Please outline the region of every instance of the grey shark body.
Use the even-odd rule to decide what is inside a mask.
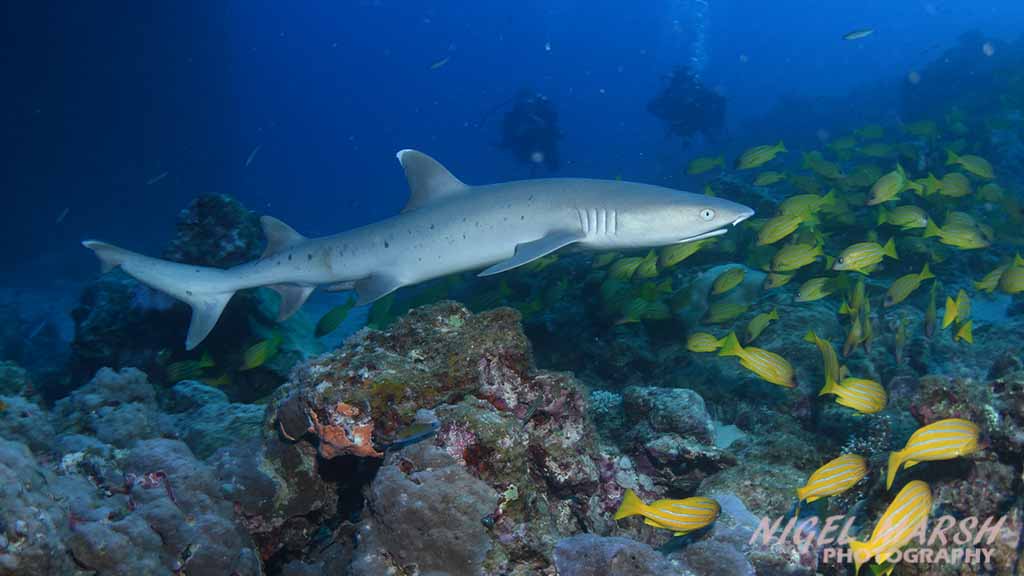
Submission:
[[[480,275],[490,275],[509,270],[568,246],[590,249],[626,249],[688,242],[721,234],[753,214],[751,208],[725,200],[649,185],[617,181],[563,178],[530,180],[468,187],[430,157],[409,149],[397,153],[411,187],[410,201],[400,215],[328,237],[306,238],[278,220],[265,216],[261,219],[268,246],[261,259],[228,269],[201,267],[152,258],[97,241],[82,242],[97,253],[105,271],[117,266],[143,283],[188,303],[193,312],[185,347],[192,349],[209,334],[230,298],[237,290],[265,286],[281,294],[280,319],[293,315],[316,287],[326,285],[329,290],[355,289],[359,304],[367,304],[402,287],[453,273],[484,268]]]

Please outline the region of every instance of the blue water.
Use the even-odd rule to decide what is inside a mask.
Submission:
[[[332,233],[392,215],[403,203],[407,191],[393,153],[412,146],[438,157],[467,182],[479,183],[527,177],[531,171],[496,146],[500,112],[481,118],[525,87],[547,95],[557,107],[563,132],[561,174],[667,183],[679,163],[702,149],[699,141],[687,150],[644,108],[674,64],[698,66],[702,79],[728,98],[727,135],[713,150],[735,153],[752,144],[748,121],[762,116],[786,96],[842,98],[850,88],[897,80],[951,46],[967,30],[979,30],[988,38],[1012,40],[1022,31],[1024,4],[1011,0],[984,2],[890,2],[879,0],[846,3],[671,0],[644,3],[574,2],[461,3],[384,1],[312,2],[299,7],[271,2],[79,3],[14,3],[7,6],[3,42],[8,61],[2,107],[6,116],[4,270],[10,284],[35,286],[92,273],[93,263],[76,244],[83,237],[102,236],[144,251],[158,250],[172,234],[174,214],[200,193],[230,193],[255,210],[276,215],[309,235]],[[834,119],[838,125],[896,119],[898,94],[888,91]],[[756,131],[777,140],[801,124],[800,117]],[[846,31],[874,27],[875,35],[853,43],[840,39]],[[260,148],[247,168],[244,162],[256,146]],[[450,57],[438,70],[430,65]]]

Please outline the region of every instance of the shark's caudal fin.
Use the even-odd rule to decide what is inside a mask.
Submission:
[[[209,334],[235,291],[218,289],[218,285],[223,285],[223,270],[182,264],[149,257],[126,250],[104,242],[89,240],[81,244],[94,251],[101,261],[101,269],[105,272],[120,266],[126,273],[152,288],[159,290],[188,304],[193,311],[186,341],[186,348],[192,350]]]

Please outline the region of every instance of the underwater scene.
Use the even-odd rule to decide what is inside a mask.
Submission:
[[[5,13],[7,159],[0,296],[0,575],[137,576],[734,576],[771,575],[1020,576],[1024,566],[1024,2],[933,0],[835,2],[714,0],[459,2],[412,0],[153,2],[10,2]]]

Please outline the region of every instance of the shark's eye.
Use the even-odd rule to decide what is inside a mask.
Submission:
[[[700,214],[701,218],[706,221],[710,221],[715,215],[714,210],[710,209],[703,209]]]

